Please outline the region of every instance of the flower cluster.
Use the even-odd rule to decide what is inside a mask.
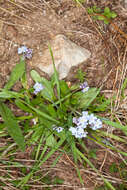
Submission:
[[[32,58],[32,54],[33,50],[28,48],[25,46],[20,46],[22,47],[18,48],[18,54],[23,54],[23,55],[24,60],[25,58],[30,59]]]
[[[100,119],[99,119],[95,116],[93,115],[95,114],[88,114],[88,112],[87,111],[83,111],[82,114],[82,116],[78,118],[74,117],[73,119],[73,123],[77,126],[75,127],[70,127],[69,131],[71,131],[72,135],[73,135],[77,138],[82,138],[87,136],[87,131],[84,131],[84,129],[85,129],[89,126],[92,130],[96,130],[102,128],[102,123]]]
[[[34,94],[36,94],[40,92],[40,91],[44,89],[43,85],[40,83],[36,82],[34,86],[32,87],[36,90],[34,90]]]
[[[88,83],[86,82],[82,83],[80,86],[80,90],[81,88],[83,93],[84,93],[88,91],[89,89]]]

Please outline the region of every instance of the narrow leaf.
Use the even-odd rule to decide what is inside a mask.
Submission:
[[[22,110],[29,113],[34,113],[32,109],[31,109],[27,106],[23,104],[20,100],[21,99],[16,99],[15,102],[16,106]]]
[[[10,76],[9,80],[5,86],[4,88],[7,89],[11,89],[12,86],[21,78],[25,71],[25,61],[21,59],[19,64],[16,65],[12,71],[11,75]]]
[[[33,69],[30,73],[32,78],[35,82],[41,82],[41,78],[39,74],[34,70]]]
[[[81,97],[80,98],[80,108],[87,109],[88,107],[93,101],[97,96],[99,94],[100,90],[98,88],[98,90],[95,88],[90,88],[87,92],[83,93]]]
[[[25,151],[25,143],[23,135],[21,130],[16,120],[16,119],[13,114],[11,110],[3,103],[1,103],[0,110],[0,114],[2,117],[5,123],[5,125],[7,128],[9,134],[15,141],[19,147],[22,151]]]
[[[46,119],[49,119],[47,120],[52,121],[58,124],[59,124],[59,121],[55,119],[47,114],[35,108],[27,103],[22,101],[23,103],[27,105],[27,106],[33,110],[38,114]]]
[[[22,94],[15,92],[2,89],[4,90],[1,92],[0,93],[0,98],[8,99],[11,98],[17,98],[22,97]]]
[[[121,129],[127,136],[127,126],[124,126],[116,122],[113,122],[109,120],[105,119],[103,119],[103,122],[107,124],[108,125],[110,125],[116,128]]]

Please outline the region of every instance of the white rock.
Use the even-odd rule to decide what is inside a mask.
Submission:
[[[127,10],[127,0],[125,0],[125,7]]]
[[[54,59],[56,68],[59,73],[59,78],[61,79],[66,78],[72,66],[76,66],[87,60],[90,56],[92,54],[88,50],[77,45],[68,39],[63,35],[57,35],[50,43],[51,48],[53,52]],[[45,72],[51,76],[53,73],[54,72],[53,67],[52,59],[50,53],[49,48],[45,49],[41,56],[39,56],[36,60],[36,67]]]

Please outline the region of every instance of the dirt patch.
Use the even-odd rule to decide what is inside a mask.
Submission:
[[[0,70],[2,82],[0,85],[3,86],[7,80],[10,73],[15,64],[19,62],[19,57],[17,54],[17,48],[21,45],[25,45],[33,49],[33,57],[32,61],[27,61],[28,68],[31,68],[33,60],[35,63],[39,54],[43,54],[42,50],[45,46],[47,42],[53,38],[57,34],[63,34],[69,38],[76,43],[90,50],[92,54],[91,58],[86,67],[86,64],[82,65],[83,70],[87,73],[87,77],[90,85],[95,86],[100,86],[105,78],[109,74],[108,80],[105,85],[105,89],[112,89],[114,84],[116,75],[116,71],[119,67],[118,56],[121,47],[125,48],[125,39],[122,38],[124,43],[120,44],[120,39],[118,39],[118,32],[110,26],[106,26],[101,22],[93,22],[88,16],[83,8],[76,5],[73,1],[69,0],[69,1],[64,0],[64,1],[49,2],[44,3],[38,2],[34,2],[28,3],[22,2],[22,4],[18,3],[22,8],[18,7],[17,8],[12,4],[7,1],[5,3],[1,3],[1,7],[12,11],[14,16],[11,15],[7,12],[1,11],[0,16],[1,20],[0,53]],[[113,7],[114,3],[106,3],[105,5],[103,0],[101,4],[97,1],[96,5],[100,7],[106,6]],[[125,27],[124,23],[120,26],[120,17],[116,22],[125,32]],[[93,2],[84,4],[84,7],[95,5],[94,0]],[[116,46],[116,41],[119,45],[119,51]],[[116,3],[119,5],[119,2]]]

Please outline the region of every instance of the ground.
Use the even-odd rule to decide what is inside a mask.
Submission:
[[[73,0],[49,0],[43,1],[39,0],[27,1],[9,1],[0,1],[0,77],[0,88],[2,88],[8,79],[13,67],[19,62],[19,56],[17,53],[17,48],[23,45],[33,49],[33,56],[32,61],[27,60],[27,67],[29,84],[32,83],[29,77],[29,72],[33,65],[31,64],[37,60],[42,48],[49,41],[57,34],[63,34],[77,44],[89,50],[92,54],[91,58],[85,63],[79,67],[86,73],[86,78],[88,82],[89,86],[101,87],[106,96],[109,97],[115,92],[117,94],[117,98],[115,107],[116,111],[122,112],[119,103],[119,90],[126,75],[126,61],[127,33],[126,35],[127,27],[127,11],[120,0],[105,1],[93,0],[91,1],[87,0],[84,4],[80,5],[76,4]],[[56,167],[51,170],[49,167],[53,160],[49,160],[45,165],[45,169],[51,177],[58,176],[64,180],[64,185],[58,186],[52,186],[51,189],[64,190],[73,189],[82,189],[74,166],[70,158],[66,155],[60,159]],[[102,22],[104,21],[94,21],[87,13],[86,8],[95,5],[100,8],[109,7],[117,13],[117,17],[113,21],[113,22],[107,25]],[[118,157],[113,159],[111,153],[100,148],[97,154],[97,160],[95,163],[99,170],[105,172],[105,174],[112,182],[113,180],[108,173],[108,168],[111,162],[118,162]],[[103,184],[102,180],[98,183],[96,178],[98,178],[94,172],[88,168],[85,170],[81,167],[81,171],[87,190],[93,190],[96,183]],[[15,156],[15,160],[29,165],[33,162],[31,154],[32,154],[32,148],[28,148],[25,153],[17,153]],[[68,76],[67,81],[76,82],[75,75],[77,70],[74,70],[72,74]],[[42,189],[42,188],[38,181],[36,184],[31,186],[31,189]],[[12,177],[20,176],[20,171],[16,170],[12,170]],[[18,83],[13,89],[17,90],[21,87]],[[114,181],[121,182],[117,180],[118,176],[114,174]],[[1,146],[7,142],[3,140],[3,143],[1,140]],[[53,157],[57,158],[57,152]],[[44,167],[39,170],[43,172]],[[87,142],[89,147],[94,145],[91,145]],[[126,112],[122,113],[126,116]],[[7,160],[9,158],[3,158]]]

